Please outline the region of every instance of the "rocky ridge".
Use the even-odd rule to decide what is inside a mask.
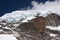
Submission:
[[[42,16],[36,16],[37,17],[31,20],[28,20],[28,22],[22,23],[20,24],[20,22],[19,23],[9,23],[3,20],[0,22],[0,34],[4,33],[3,34],[14,34],[15,37],[17,38],[18,40],[60,40],[60,32],[56,30],[56,31],[55,30],[50,30],[50,29],[48,29],[46,27],[48,25],[49,26],[49,25],[56,26],[60,25],[60,19],[59,18],[60,18],[60,16],[56,14],[52,13],[45,17],[42,17]],[[52,34],[53,34],[53,35]],[[52,35],[52,36],[51,36]]]

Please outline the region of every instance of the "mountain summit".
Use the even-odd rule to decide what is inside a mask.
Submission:
[[[59,15],[56,13],[52,13],[49,11],[50,12],[44,11],[46,12],[42,12],[39,10],[36,11],[32,10],[34,11],[28,10],[30,11],[17,11],[14,13],[13,11],[10,15],[9,13],[7,14],[6,14],[0,18],[1,19],[0,22],[0,34],[13,34],[16,38],[18,40],[50,40],[54,39],[55,40],[60,40],[60,28],[59,30],[60,26],[59,27],[60,23],[60,18],[59,20],[60,16],[60,15]],[[58,38],[59,39],[57,39],[57,38]]]

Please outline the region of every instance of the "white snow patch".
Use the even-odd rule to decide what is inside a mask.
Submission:
[[[54,37],[56,37],[58,35],[51,33],[50,32],[49,36]]]
[[[8,23],[3,23],[1,24],[6,25]]]
[[[1,25],[0,25],[1,28],[3,26]]]
[[[9,29],[10,29],[10,28],[6,26],[2,28]]]
[[[22,21],[21,22],[25,23],[23,22],[28,22],[28,20],[31,20],[37,17],[30,17]]]
[[[2,27],[2,28],[11,30],[12,31],[9,27],[5,26],[6,27]]]
[[[18,24],[12,24],[17,27],[18,26],[20,25]]]
[[[17,40],[15,36],[14,38],[14,35],[10,34],[11,35],[7,34],[0,34],[0,40]]]
[[[0,29],[0,32],[4,31],[2,30],[4,29]]]
[[[55,30],[60,31],[60,26],[54,27],[56,26],[47,26],[45,27],[51,30]]]
[[[0,26],[1,24],[6,25],[7,23],[2,22],[1,21]]]

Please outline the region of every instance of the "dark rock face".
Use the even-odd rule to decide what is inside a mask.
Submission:
[[[49,14],[47,17],[46,17],[48,21],[49,25],[56,26],[60,25],[60,16],[54,13]]]
[[[17,32],[19,32],[19,35],[21,35],[16,38],[20,40],[25,40],[24,38],[25,36],[26,40],[51,40],[50,39],[50,38],[48,34],[44,32],[47,31],[48,31],[45,27],[47,24],[48,23],[46,18],[42,17],[38,17],[36,18],[31,20],[27,23],[22,23],[24,24],[19,25],[19,27],[17,27],[17,29],[16,28]],[[19,29],[21,30],[17,30],[18,29]],[[21,39],[22,38],[24,39]]]
[[[18,31],[20,36],[17,37],[17,39],[21,40],[25,40],[26,39],[27,40],[50,40],[50,38],[48,34],[44,32],[37,29],[35,28],[37,27],[33,27],[35,26],[31,23],[24,23],[20,25],[17,29],[21,29],[16,31]],[[25,37],[25,39],[23,38]],[[21,39],[22,37],[23,39]]]
[[[47,22],[46,18],[42,17],[38,17],[36,18],[31,20],[27,23],[24,23],[18,26],[16,30],[19,34],[20,36],[17,37],[18,40],[50,40],[50,38],[48,34],[44,32],[46,31],[44,31],[45,29],[46,24],[47,26]],[[19,29],[20,29],[20,30],[19,31]]]
[[[26,40],[24,39],[29,40],[53,40],[51,39],[56,40],[60,40],[60,39],[56,39],[56,37],[50,37],[49,35],[50,33],[57,34],[58,34],[60,38],[60,35],[59,35],[60,33],[59,31],[56,31],[45,28],[47,25],[57,26],[60,25],[60,19],[59,18],[60,16],[56,14],[52,13],[53,14],[50,14],[46,17],[41,17],[41,16],[31,20],[27,23],[22,23],[24,24],[18,25],[20,26],[16,28],[21,30],[16,30],[18,31],[20,36],[17,37],[18,40]]]
[[[36,18],[31,20],[31,23],[38,29],[40,29],[40,31],[44,31],[45,30],[45,26],[47,26],[47,22],[48,23],[46,18],[42,17],[38,17]]]

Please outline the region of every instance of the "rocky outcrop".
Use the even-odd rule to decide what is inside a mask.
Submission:
[[[35,27],[34,24],[33,24],[29,22],[30,23],[25,23],[21,24],[19,27],[18,26],[16,30],[17,30],[17,32],[19,32],[20,37],[19,35],[17,38],[19,40],[26,40],[24,39],[29,40],[50,40],[50,38],[48,34],[43,31],[42,32],[43,28],[40,30],[37,30],[39,29]],[[19,30],[18,30],[17,29],[21,29]],[[40,27],[38,28],[40,29]],[[43,26],[42,25],[42,27],[43,27]]]
[[[48,16],[46,16],[47,21],[48,19],[48,24],[53,26],[57,26],[60,25],[60,16],[54,13],[50,13],[52,14],[48,14]]]
[[[47,19],[41,16],[39,17],[38,17],[34,19],[33,19],[29,22],[33,23],[31,24],[35,26],[33,27],[35,27],[41,31],[44,31],[45,29],[45,25],[46,27],[48,23]]]
[[[59,22],[60,21],[59,18],[60,16],[56,14],[53,14],[53,13],[48,15],[47,17],[42,17],[42,16],[40,16],[39,17],[37,16],[38,17],[29,21],[28,23],[24,23],[18,26],[16,30],[19,32],[19,35],[21,35],[17,37],[18,40],[25,40],[26,39],[26,40],[51,40],[54,39],[54,40],[60,40],[60,39],[57,39],[57,37],[50,37],[49,35],[50,35],[50,33],[53,33],[53,34],[58,34],[58,36],[60,36],[59,34],[60,34],[60,32],[58,31],[51,30],[46,28],[47,25],[57,26],[60,25],[60,24],[59,24],[60,22]],[[25,36],[25,39],[24,39]],[[23,38],[21,39],[21,38]],[[57,23],[56,22],[57,22]],[[17,29],[18,29],[18,30]],[[20,30],[19,30],[20,29]]]

